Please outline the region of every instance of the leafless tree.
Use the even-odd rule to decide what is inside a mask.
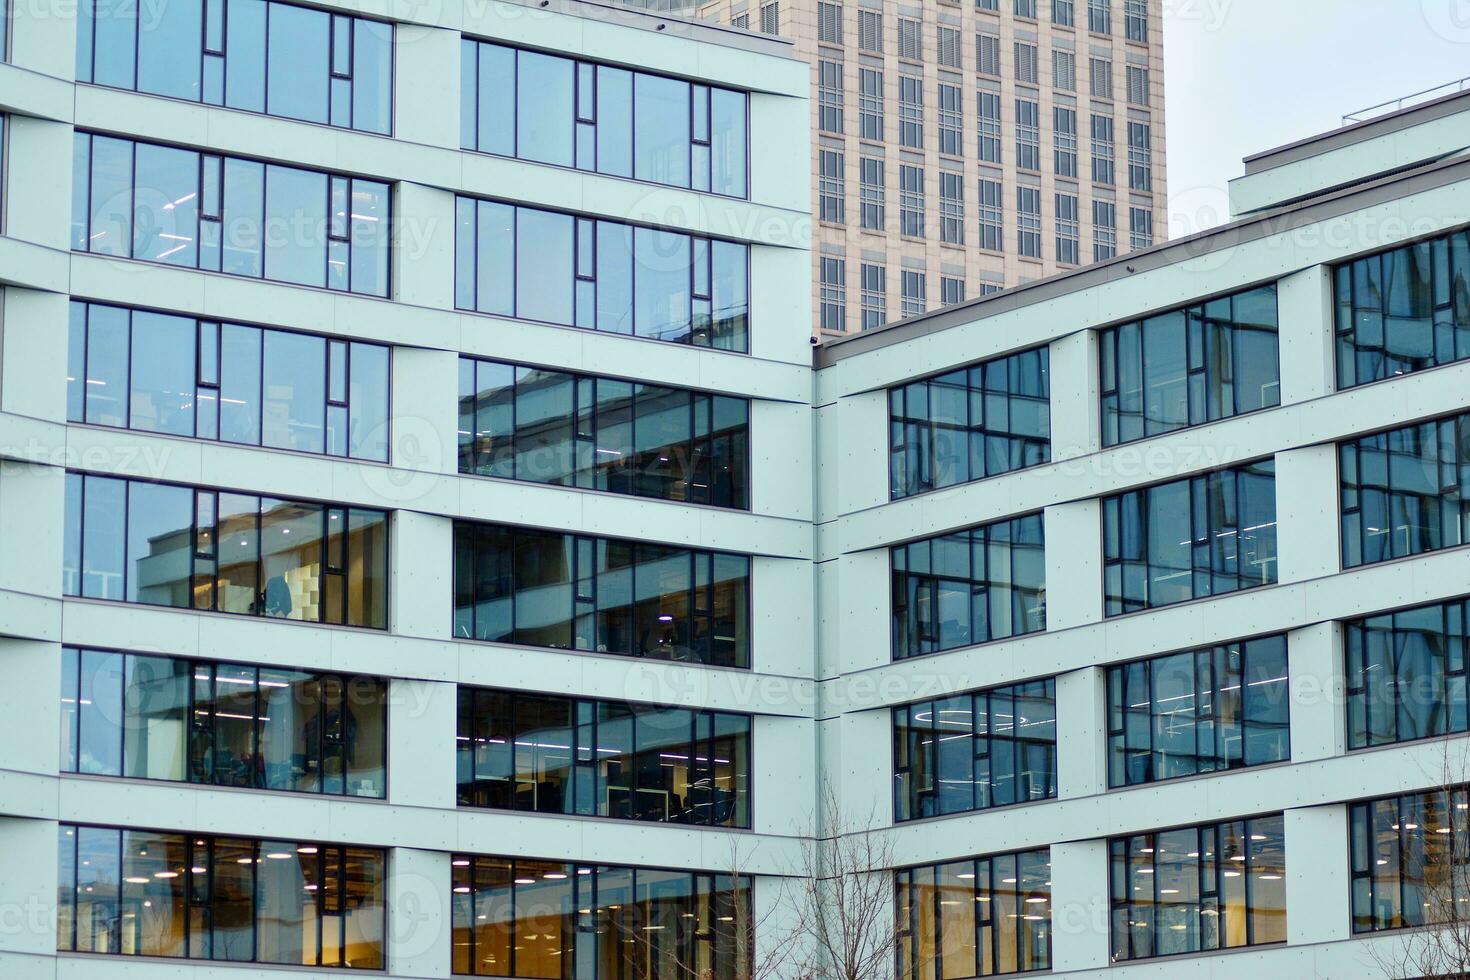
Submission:
[[[1465,803],[1465,787],[1470,781],[1470,740],[1459,734],[1443,737],[1434,767],[1425,771],[1436,784],[1434,789],[1445,793],[1446,810],[1434,817],[1443,825],[1412,828],[1424,838],[1422,869],[1403,869],[1401,873],[1419,876],[1423,907],[1423,925],[1400,932],[1368,946],[1369,956],[1384,975],[1399,980],[1470,980],[1470,838],[1470,821],[1456,803]]]

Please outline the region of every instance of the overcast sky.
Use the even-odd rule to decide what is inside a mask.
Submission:
[[[1166,79],[1166,108],[1170,237],[1179,237],[1227,220],[1226,183],[1242,173],[1241,157],[1339,126],[1344,114],[1470,75],[1470,0],[1163,0]]]

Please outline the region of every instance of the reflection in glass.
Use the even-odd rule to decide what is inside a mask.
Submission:
[[[1347,262],[1335,268],[1337,381],[1340,389],[1470,358],[1470,232],[1461,231]]]
[[[902,980],[952,980],[1050,969],[1052,913],[1049,849],[1042,849],[897,870],[894,874],[898,977]]]
[[[455,637],[738,667],[749,666],[749,557],[739,555],[682,549],[496,525],[455,522],[455,606],[453,632]]]
[[[1341,484],[1342,564],[1346,568],[1464,545],[1470,528],[1470,512],[1462,502],[1462,488],[1470,474],[1470,459],[1463,447],[1470,445],[1470,414],[1462,414],[1368,435],[1339,444],[1339,473]]]
[[[459,694],[457,749],[460,806],[585,815],[712,826],[748,827],[751,717],[743,715],[460,687]]]
[[[102,136],[77,131],[74,137],[75,184],[72,247],[77,250],[384,297],[389,294],[388,253],[391,237],[388,187],[385,183]]]
[[[1346,660],[1348,747],[1355,749],[1463,732],[1467,729],[1466,654],[1466,600],[1453,601],[1396,610],[1343,623]]]
[[[610,491],[647,497],[743,509],[748,507],[749,402],[743,399],[467,358],[460,358],[459,472]]]
[[[460,309],[741,352],[748,350],[748,246],[604,220],[578,219],[559,213],[461,197],[456,200],[455,306]]]
[[[747,95],[743,92],[700,85],[661,75],[612,67],[465,38],[461,41],[461,148],[744,198],[747,194]]]
[[[1286,942],[1285,867],[1283,817],[1277,814],[1117,838],[1109,841],[1111,866],[1112,954],[1115,961]]]
[[[1353,930],[1355,934],[1463,921],[1463,906],[1469,885],[1465,873],[1470,796],[1462,785],[1350,804],[1349,817]]]
[[[1049,351],[1043,346],[889,389],[891,494],[895,499],[1047,462],[1050,458]]]
[[[1274,460],[1265,460],[1103,498],[1105,611],[1108,616],[1276,583],[1277,579]]]
[[[455,854],[452,858],[452,970],[454,974],[560,980],[574,976],[627,977],[667,980],[684,975],[694,963],[708,980],[735,980],[748,975],[752,916],[751,880],[745,876],[609,866],[586,866],[541,860]]]
[[[57,950],[68,951],[344,968],[382,969],[383,965],[385,851],[290,841],[267,841],[151,831],[124,830],[61,824]]]
[[[1119,787],[1290,759],[1287,643],[1284,633],[1224,645],[1171,654],[1107,668],[1108,702],[1109,786]]]
[[[80,584],[74,574],[64,574],[65,594],[376,628],[386,628],[386,512],[266,498],[204,489],[67,473],[67,528],[80,528]],[[127,535],[126,560],[121,547],[124,527]]]
[[[355,341],[330,341],[318,336],[75,301],[71,302],[68,420],[184,436],[383,461],[387,460],[389,348]]]
[[[891,548],[893,658],[902,659],[1029,633],[1045,629],[1045,572],[1043,520],[1037,513]]]
[[[1053,798],[1057,792],[1056,709],[1055,680],[1049,679],[961,694],[893,709],[894,783],[894,818],[900,821]]]
[[[82,0],[78,7],[76,80],[180,99],[383,134],[391,132],[392,25],[268,0],[181,0],[151,8],[135,1]]]
[[[1277,405],[1280,401],[1276,286],[1272,284],[1198,304],[1103,330],[1099,334],[1104,445],[1112,446]]]

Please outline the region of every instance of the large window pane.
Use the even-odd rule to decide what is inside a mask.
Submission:
[[[521,261],[516,264],[516,315],[521,318],[570,325],[573,319],[572,285],[574,273],[574,219],[569,215],[518,207],[516,225],[516,248],[518,256],[535,257],[535,261]]]
[[[187,267],[197,267],[199,225],[197,192],[199,184],[199,156],[196,152],[138,142],[135,146],[135,174],[133,192],[133,228],[132,257]]]
[[[200,100],[200,62],[198,58],[181,56],[199,46],[202,30],[203,3],[185,2],[144,8],[146,13],[139,19],[137,45],[137,87],[139,91],[194,101]],[[113,5],[103,1],[104,19]]]
[[[637,128],[634,140],[634,176],[639,179],[686,187],[690,185],[690,88],[686,82],[637,72],[634,77],[634,117]]]
[[[566,166],[573,166],[574,95],[573,90],[574,62],[570,59],[521,50],[517,55],[518,61],[515,91],[517,96],[517,155],[524,159]]]
[[[127,531],[127,601],[187,608],[191,607],[193,496],[192,491],[183,487],[130,481],[128,496]]]
[[[122,728],[122,744],[126,751],[124,775],[136,778],[182,780],[186,778],[186,753],[190,718],[189,709],[189,693],[192,680],[190,661],[172,658],[129,655],[126,659],[124,698],[125,716]]]
[[[195,321],[189,318],[138,311],[132,313],[131,380],[129,427],[137,429],[191,437],[195,435],[194,412],[195,388]]]
[[[325,450],[324,418],[326,394],[326,343],[324,338],[302,334],[263,330],[262,445],[318,453]]]

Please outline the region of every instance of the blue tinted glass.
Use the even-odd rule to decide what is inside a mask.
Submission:
[[[520,207],[517,213],[516,254],[532,260],[518,262],[516,268],[516,315],[521,318],[563,324],[572,323],[572,285],[574,277],[574,219],[569,215]]]
[[[712,253],[713,263],[712,297],[713,309],[713,335],[710,344],[717,349],[745,352],[748,348],[748,246],[715,240]]]
[[[127,601],[188,608],[193,603],[189,586],[192,571],[192,531],[194,494],[190,488],[133,481],[128,488],[127,552]]]
[[[129,141],[97,136],[92,138],[91,165],[89,251],[124,257],[129,256],[132,237],[133,144]]]
[[[636,130],[635,137],[635,178],[686,187],[690,185],[690,86],[682,81],[638,73],[635,77],[634,86]]]
[[[92,82],[93,37],[94,19],[93,0],[78,0],[76,7],[76,45],[75,52],[76,80],[80,82]],[[0,27],[0,37],[5,31]]]
[[[632,73],[626,70],[602,66],[597,66],[596,116],[597,120],[597,169],[602,173],[631,178],[633,171],[633,116]]]
[[[510,156],[515,154],[515,71],[516,51],[492,44],[481,44],[479,49],[478,146],[479,151]]]
[[[84,480],[84,498],[82,556],[82,596],[109,599],[123,599],[124,528],[126,484],[124,480],[87,476]]]
[[[272,114],[322,123],[328,122],[328,94],[330,43],[330,15],[324,12],[273,2],[269,7],[268,25],[267,111]],[[236,40],[230,38],[230,49],[236,51]]]
[[[265,95],[266,5],[264,0],[229,0],[227,7],[227,21],[226,32],[230,53],[226,60],[225,88],[227,105],[234,108],[260,112],[265,110]]]
[[[189,267],[198,266],[198,192],[199,158],[196,152],[138,142],[135,146],[136,169],[134,203],[133,257]]]
[[[85,328],[88,304],[72,301],[69,305],[67,382],[67,421],[84,421],[85,371]]]
[[[596,255],[597,303],[596,329],[600,331],[628,334],[633,333],[633,229],[629,226],[611,222],[598,222],[596,231],[597,241]]]
[[[520,50],[518,54],[517,101],[517,154],[520,158],[566,166],[573,165],[574,95],[574,62],[569,59]]]
[[[349,429],[348,452],[351,457],[383,461],[388,459],[389,350],[385,347],[371,344],[353,343],[350,350],[349,391]]]
[[[261,442],[265,446],[317,453],[323,452],[325,447],[324,429],[326,350],[325,338],[266,329],[263,333],[263,382]]]
[[[677,341],[687,335],[690,321],[690,282],[691,240],[687,235],[646,228],[634,228],[635,254],[635,332],[640,336]]]
[[[747,192],[747,96],[743,93],[719,89],[712,89],[712,122],[711,145],[713,164],[711,190],[716,193],[744,197]]]
[[[392,25],[357,18],[353,23],[352,97],[353,101],[352,126],[356,129],[383,134],[390,134],[392,110],[392,57],[393,29]]]
[[[91,137],[85,133],[75,132],[73,137],[71,249],[87,250],[89,246],[89,195],[91,175]]]
[[[199,101],[201,61],[197,56],[202,36],[202,1],[178,2],[170,3],[148,4],[139,23],[137,87],[139,91],[195,101]]]
[[[93,305],[89,314],[85,393],[85,419],[88,423],[123,427],[127,426],[127,373],[129,358],[129,315],[127,310],[116,307]]]
[[[135,88],[135,44],[138,15],[138,0],[106,0],[99,9],[94,9],[95,27],[93,80],[98,84],[129,89]]]
[[[314,286],[324,286],[326,270],[326,244],[325,240],[327,176],[321,173],[268,164],[266,178],[266,198],[267,232],[265,238],[265,277],[274,280]]]
[[[477,70],[478,64],[477,43],[467,38],[461,38],[460,55],[460,146],[466,149],[477,149]]]
[[[136,429],[191,437],[195,434],[194,416],[196,320],[190,318],[138,311],[132,314],[133,331],[132,335],[129,427]]]
[[[389,220],[389,189],[387,184],[353,178],[351,183],[349,224],[351,244],[351,291],[380,297],[388,294],[390,225]]]
[[[224,441],[255,445],[260,443],[261,355],[261,331],[256,328],[232,324],[222,324],[221,359],[219,438]]]
[[[223,226],[224,232],[222,272],[259,277],[263,270],[263,247],[264,165],[256,162],[225,158],[224,163],[224,203]]]
[[[515,210],[512,206],[478,201],[476,262],[477,266],[477,306],[478,311],[508,316],[513,315],[514,292],[515,246],[514,234]]]

